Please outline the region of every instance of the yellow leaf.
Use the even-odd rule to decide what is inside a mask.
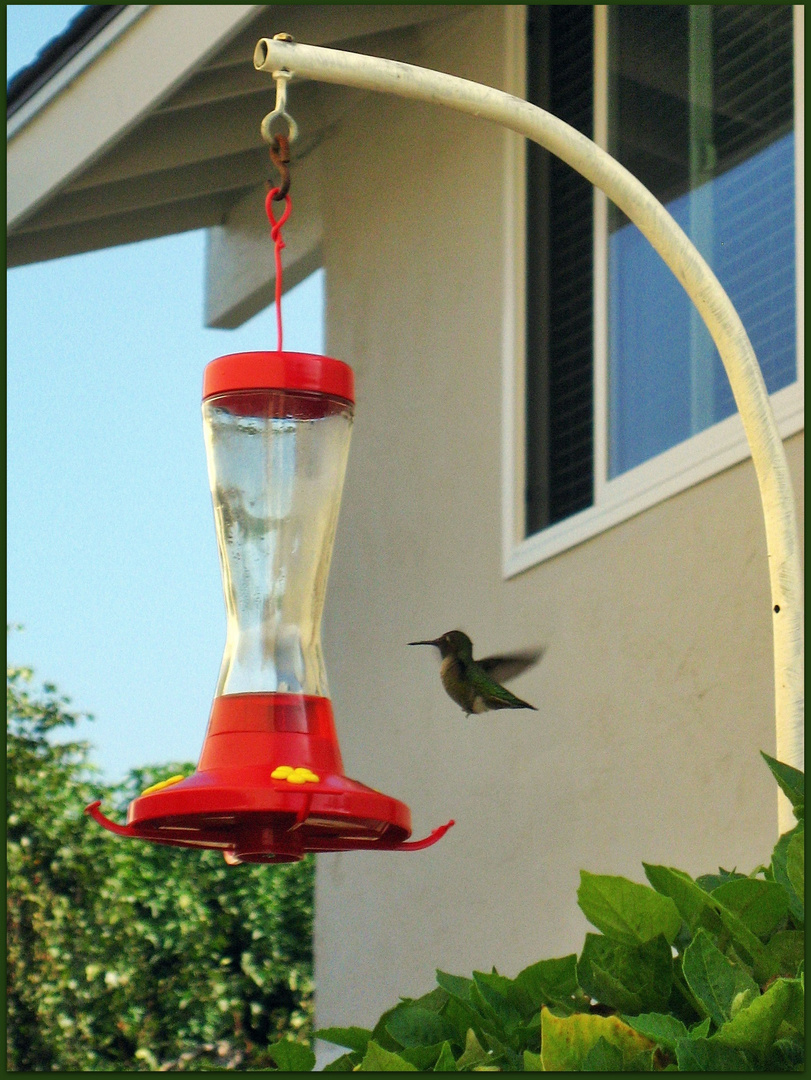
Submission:
[[[557,1017],[544,1006],[541,1011],[541,1060],[544,1071],[579,1071],[587,1055],[601,1037],[622,1052],[624,1064],[645,1052],[653,1050],[656,1044],[631,1028],[615,1016],[606,1017],[579,1013],[566,1017]]]

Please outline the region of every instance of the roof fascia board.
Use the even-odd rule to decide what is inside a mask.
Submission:
[[[8,146],[7,228],[22,222],[46,200],[118,140],[212,54],[255,17],[264,5],[194,5],[194,18],[189,18],[191,7],[184,5],[151,5],[141,9],[125,28],[132,31],[137,17],[137,31],[123,34],[119,18],[108,26],[119,32],[97,48],[90,64],[89,60],[23,122],[17,119],[49,89],[49,83],[10,120],[9,129],[16,119],[18,124]],[[55,77],[54,82],[95,46],[95,39]]]
[[[149,5],[127,5],[114,19],[101,28],[86,45],[61,68],[54,73],[35,93],[16,110],[7,122],[7,140],[9,140],[58,94],[62,91],[117,38],[148,10]]]

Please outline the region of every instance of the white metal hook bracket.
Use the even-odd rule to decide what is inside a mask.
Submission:
[[[283,67],[272,71],[272,76],[276,83],[276,100],[274,110],[264,117],[259,128],[263,139],[268,143],[273,143],[275,136],[281,133],[272,129],[277,120],[283,121],[287,126],[287,138],[289,143],[294,142],[298,134],[298,127],[295,121],[287,111],[287,85],[294,73],[288,69]],[[294,39],[289,34],[284,33],[275,35],[273,40],[280,40],[293,43]]]

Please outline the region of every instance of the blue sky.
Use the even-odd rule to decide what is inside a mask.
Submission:
[[[276,348],[275,310],[272,306],[234,332],[203,328],[203,232],[194,232],[10,270],[7,275],[8,321],[8,621],[25,627],[9,638],[9,661],[33,666],[38,681],[54,681],[76,708],[94,714],[94,724],[82,724],[78,733],[95,744],[94,759],[111,781],[138,765],[198,759],[225,642],[225,616],[205,458],[200,407],[203,368],[222,353]],[[8,76],[27,64],[82,6],[10,5],[8,11]],[[323,352],[323,274],[318,272],[284,297],[285,348]]]

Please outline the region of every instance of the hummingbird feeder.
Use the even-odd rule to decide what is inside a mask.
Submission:
[[[267,195],[266,208],[276,249],[277,351],[230,354],[214,360],[204,369],[203,416],[208,468],[227,616],[226,644],[203,749],[195,773],[153,785],[130,803],[125,827],[106,818],[96,801],[86,812],[115,834],[172,845],[222,850],[228,864],[294,862],[307,853],[350,850],[418,850],[437,842],[453,822],[412,843],[410,810],[404,803],[344,776],[321,648],[321,618],[348,454],[354,407],[353,370],[342,361],[319,355],[282,351],[280,231],[290,212],[289,175]],[[273,137],[271,156],[281,153],[283,172],[288,141]],[[277,222],[271,206],[275,199],[285,199],[286,209]],[[277,98],[277,113],[285,117],[284,98]]]

